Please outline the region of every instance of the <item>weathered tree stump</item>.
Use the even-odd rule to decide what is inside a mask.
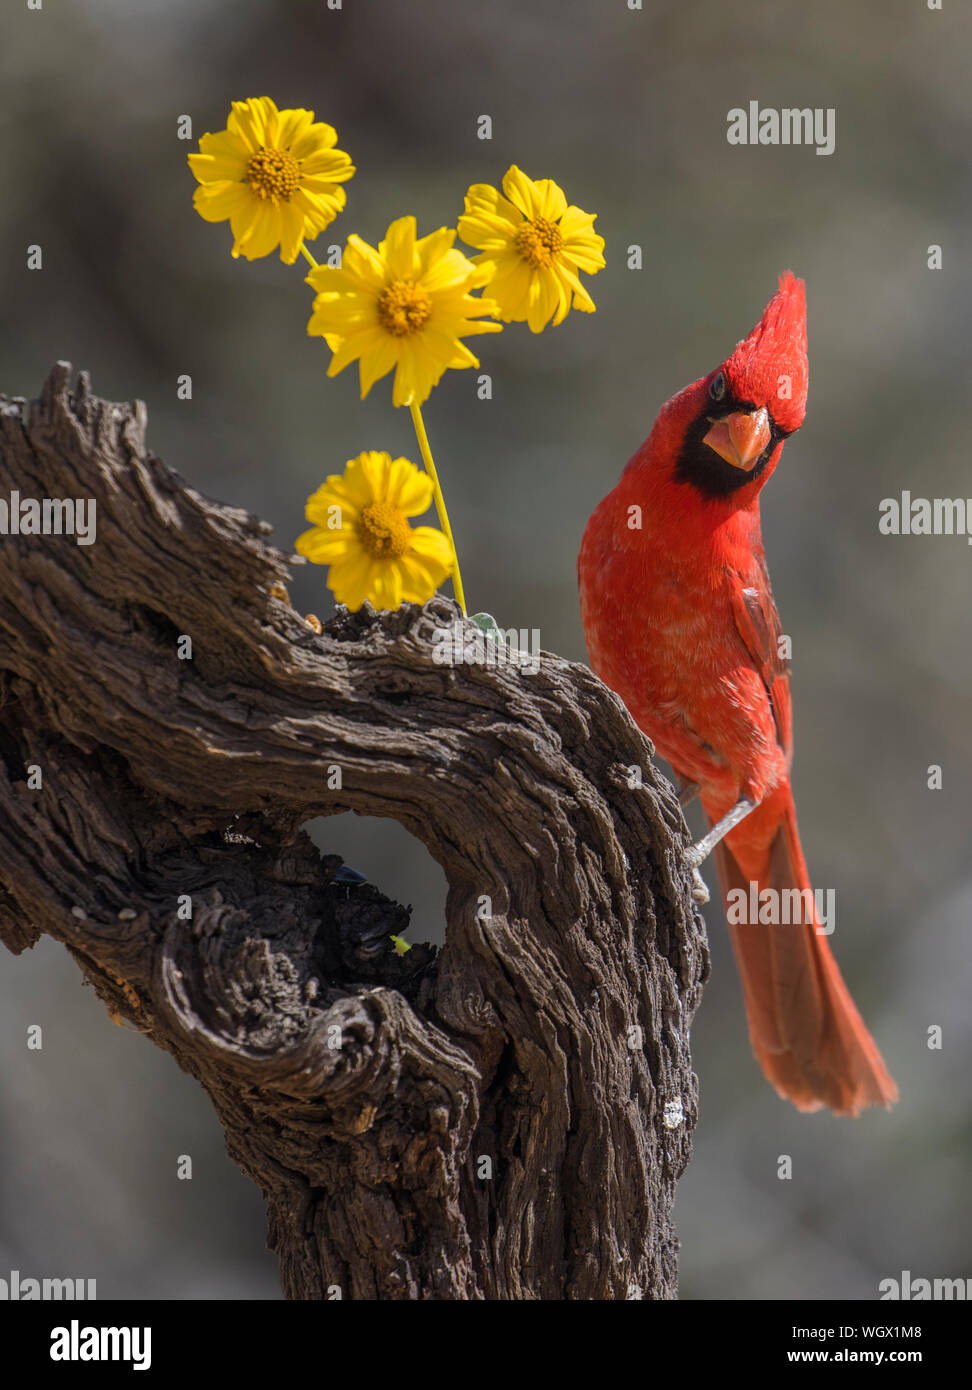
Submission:
[[[126,1017],[206,1087],[225,1129],[230,1155],[263,1191],[285,1292],[292,1298],[599,1299],[676,1297],[677,1243],[670,1214],[677,1180],[687,1163],[698,1098],[686,1040],[709,958],[680,854],[687,834],[674,791],[651,767],[649,746],[618,699],[586,668],[545,653],[536,675],[509,664],[437,665],[434,642],[459,616],[444,597],[389,613],[339,613],[319,636],[285,600],[289,560],[267,543],[268,525],[197,495],[145,448],[146,409],[101,402],[60,363],[34,403],[0,397],[0,498],[95,498],[98,539],[85,547],[66,535],[0,536],[0,937],[17,954],[46,933],[64,944],[113,1011]],[[388,936],[405,928],[408,914],[369,885],[335,882],[339,859],[318,854],[301,825],[347,810],[396,819],[427,846],[449,880],[446,947],[397,954]]]

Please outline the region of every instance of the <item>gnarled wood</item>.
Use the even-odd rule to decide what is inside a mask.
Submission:
[[[59,363],[35,403],[0,398],[0,496],[96,499],[97,542],[81,547],[69,535],[0,537],[0,936],[17,953],[47,933],[65,944],[104,998],[200,1081],[215,1102],[233,1158],[263,1189],[286,1294],[301,1298],[672,1298],[677,1291],[674,1186],[688,1159],[697,1095],[686,1039],[708,960],[681,857],[686,832],[674,792],[651,768],[649,747],[621,704],[587,669],[545,653],[535,675],[510,663],[439,665],[434,646],[459,613],[444,597],[392,613],[342,612],[318,636],[280,594],[290,562],[268,544],[266,524],[197,495],[145,448],[145,408],[107,404]],[[447,945],[397,954],[388,939],[408,917],[370,885],[336,882],[337,858],[318,855],[301,824],[346,810],[395,818],[427,846],[448,877]],[[192,659],[178,657],[180,637],[192,637]]]

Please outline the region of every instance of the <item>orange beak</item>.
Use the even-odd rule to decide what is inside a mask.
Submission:
[[[728,463],[745,471],[751,470],[771,440],[771,429],[767,410],[765,407],[751,413],[737,412],[715,422],[703,441]]]

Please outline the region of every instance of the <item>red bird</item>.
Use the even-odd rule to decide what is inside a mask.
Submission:
[[[744,995],[753,1050],[768,1080],[801,1111],[823,1107],[851,1116],[870,1104],[891,1105],[898,1091],[848,992],[819,924],[799,839],[791,784],[791,695],[780,622],[772,597],[761,535],[758,495],[779,461],[784,441],[804,420],[808,377],[804,283],[786,271],[757,325],[719,368],[688,386],[664,405],[650,434],[586,526],[578,563],[581,612],[592,667],[619,696],[681,780],[683,805],[698,792],[712,831],[691,851],[695,866],[714,848]],[[738,908],[767,889],[802,891],[803,924],[764,924]]]

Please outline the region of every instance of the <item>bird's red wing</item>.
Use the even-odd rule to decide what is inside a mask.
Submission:
[[[789,766],[792,758],[792,715],[788,657],[781,653],[782,626],[773,599],[765,563],[760,558],[756,572],[747,578],[734,572],[731,588],[732,611],[735,625],[761,677],[769,695],[779,742]]]

